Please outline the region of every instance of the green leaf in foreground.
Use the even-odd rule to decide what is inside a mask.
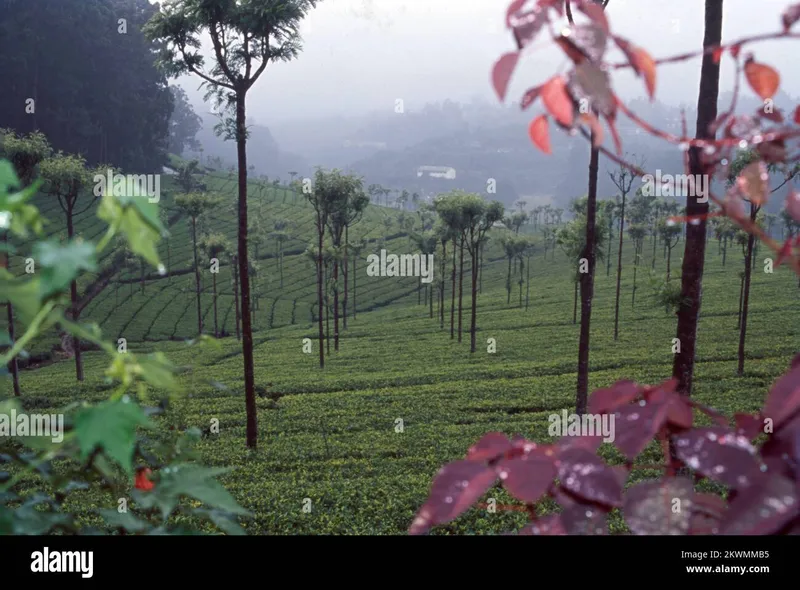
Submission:
[[[101,448],[106,456],[118,463],[129,475],[133,474],[132,460],[136,441],[136,428],[140,426],[150,428],[152,424],[138,405],[124,399],[120,401],[109,401],[80,411],[75,419],[75,430],[83,460],[87,459],[96,448]]]

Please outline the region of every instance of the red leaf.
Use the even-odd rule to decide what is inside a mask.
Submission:
[[[742,194],[755,205],[760,206],[766,203],[769,193],[769,173],[766,164],[762,161],[756,161],[745,167],[739,175],[736,180],[737,185]]]
[[[469,448],[466,458],[471,461],[481,461],[498,457],[513,448],[511,442],[504,434],[497,432],[491,432],[486,434],[477,442]]]
[[[693,491],[692,481],[681,476],[658,481],[641,483],[631,487],[626,491],[623,511],[626,523],[635,535],[665,535],[686,534],[690,527],[690,522]]]
[[[659,403],[667,405],[667,421],[674,426],[678,428],[685,429],[691,428],[693,421],[693,414],[691,405],[687,402],[686,398],[666,388],[660,387],[651,392],[648,396],[648,401],[657,404]],[[676,381],[672,380],[669,383]]]
[[[800,125],[800,106],[798,106],[795,111],[794,114],[793,119],[796,124]]]
[[[497,476],[494,470],[480,463],[464,460],[451,463],[441,469],[434,480],[428,501],[423,505],[409,529],[409,534],[415,535],[425,533],[433,526],[451,521],[464,512],[495,483]]]
[[[775,431],[796,412],[800,409],[800,367],[795,367],[779,379],[770,390],[763,412],[764,417],[772,420]]]
[[[734,416],[737,434],[741,435],[752,441],[755,437],[764,432],[764,423],[760,416],[741,413],[736,413]]]
[[[651,101],[654,100],[655,94],[657,73],[656,72],[656,64],[654,60],[647,51],[641,48],[635,48],[633,54],[634,59],[638,66],[639,71],[644,75],[645,83]]]
[[[516,534],[520,535],[567,535],[566,531],[559,514],[552,514],[538,519],[528,524]]]
[[[628,405],[617,410],[614,415],[615,419],[615,446],[631,461],[635,459],[654,438],[664,424],[667,418],[668,406],[662,403],[647,402],[643,400],[636,404]]]
[[[776,533],[785,525],[798,515],[798,495],[793,482],[780,475],[774,474],[770,477],[762,477],[754,485],[740,491],[730,504],[721,533],[728,535],[768,535]]]
[[[782,16],[782,20],[785,31],[789,31],[789,30],[800,18],[800,3],[788,6]]]
[[[673,437],[677,455],[686,465],[710,479],[714,480],[737,489],[750,484],[760,472],[759,465],[755,457],[756,451],[748,438],[721,427],[695,429]]]
[[[612,134],[616,152],[618,156],[622,156],[622,142],[618,131],[615,122],[615,118],[611,117],[606,117],[606,121]]]
[[[634,70],[637,76],[644,77],[647,90],[651,100],[654,98],[656,83],[656,64],[652,57],[646,50],[634,45],[623,38],[615,36],[614,41],[625,55],[628,61]]]
[[[526,91],[521,101],[520,107],[523,110],[527,109],[539,96],[542,88],[542,86],[536,86],[538,87],[531,88]]]
[[[564,52],[575,64],[579,64],[585,61],[587,57],[579,47],[567,37],[561,36],[555,40],[557,45],[559,45]]]
[[[586,500],[607,506],[618,507],[622,505],[622,487],[615,472],[592,452],[579,448],[571,448],[560,454],[558,464],[558,476],[561,486],[575,495]]]
[[[570,97],[566,90],[566,85],[564,79],[560,76],[555,76],[543,85],[541,93],[542,100],[549,113],[562,125],[566,127],[571,127],[574,120],[574,106]]]
[[[548,118],[544,115],[540,115],[532,121],[529,127],[529,135],[532,141],[540,150],[546,154],[551,155],[552,153],[549,134],[549,129]]]
[[[780,85],[780,75],[776,70],[769,66],[755,62],[752,57],[747,60],[745,67],[745,75],[750,86],[757,95],[764,100],[772,98],[777,91]]]
[[[713,52],[712,55],[713,60],[715,64],[719,64],[721,60],[722,56],[724,52],[724,48],[722,47],[716,47]]]
[[[506,94],[509,81],[519,59],[519,52],[511,52],[503,55],[495,64],[492,71],[492,84],[501,102],[504,101]]]
[[[564,452],[569,449],[579,448],[587,450],[594,453],[599,449],[603,442],[603,437],[598,435],[596,436],[582,435],[584,436],[564,436],[557,441],[556,446],[560,452]]]
[[[796,222],[800,223],[800,193],[792,188],[786,197],[785,206],[787,212]]]
[[[730,52],[732,56],[735,59],[737,59],[740,53],[741,49],[741,44],[737,43],[730,48]]]
[[[599,414],[606,413],[628,404],[635,399],[641,394],[642,390],[641,386],[632,381],[619,381],[609,388],[595,390],[591,395],[589,401],[589,413],[594,414]]]
[[[499,462],[496,469],[505,489],[516,498],[527,503],[537,502],[549,489],[553,483],[556,473],[556,469],[553,458],[534,454],[512,459],[504,459]]]

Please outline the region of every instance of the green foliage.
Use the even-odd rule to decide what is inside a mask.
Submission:
[[[24,352],[24,347],[52,325],[96,345],[111,360],[105,372],[107,385],[116,385],[112,397],[100,403],[72,402],[51,414],[27,417],[35,431],[3,432],[0,448],[0,534],[45,534],[50,532],[89,533],[98,531],[73,512],[69,504],[72,493],[104,489],[113,490],[108,505],[122,497],[134,504],[125,510],[96,507],[93,512],[99,520],[99,531],[110,529],[136,533],[168,533],[188,530],[180,522],[207,530],[213,525],[230,534],[240,533],[235,517],[247,514],[215,479],[222,471],[186,462],[196,457],[188,451],[186,436],[196,440],[196,433],[188,433],[169,440],[154,442],[141,435],[141,429],[152,428],[151,416],[162,411],[181,391],[174,368],[160,351],[147,355],[116,348],[102,339],[99,327],[79,325],[65,317],[68,285],[96,267],[96,259],[119,233],[126,237],[132,250],[147,257],[155,266],[160,264],[155,247],[162,230],[158,209],[140,199],[118,198],[105,193],[98,215],[110,223],[101,242],[74,240],[62,243],[52,240],[35,242],[33,248],[41,270],[33,276],[16,277],[0,268],[0,303],[10,303],[25,327],[23,335],[13,343],[4,331],[2,341],[8,350],[0,356],[0,367]],[[19,183],[8,161],[0,161],[0,218],[20,217],[17,235],[40,230],[38,213],[26,202],[30,195],[7,192]],[[85,170],[81,159],[61,154],[41,165],[49,177],[50,189],[61,196],[76,195]],[[25,413],[25,399],[0,400],[0,415],[8,428],[8,417]],[[143,408],[128,395],[129,390],[145,400],[150,398],[150,388],[163,394],[158,408]],[[147,483],[147,471],[139,472],[134,490],[129,490],[136,462],[149,469],[161,467],[154,483]],[[180,498],[194,498],[199,505],[186,506]]]

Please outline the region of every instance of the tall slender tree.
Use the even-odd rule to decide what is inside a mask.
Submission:
[[[235,110],[234,138],[237,145],[238,187],[238,255],[242,308],[246,311],[250,306],[250,288],[247,232],[248,228],[247,204],[246,99],[248,93],[270,62],[288,61],[297,57],[301,49],[299,31],[300,22],[316,4],[318,0],[250,0],[235,2],[228,0],[177,0],[163,4],[142,30],[149,40],[157,43],[161,47],[157,64],[170,78],[191,73],[201,78],[208,91],[207,97],[214,96],[218,105]],[[258,438],[251,316],[245,313],[242,318],[244,375],[247,422],[246,445],[255,450]],[[200,51],[202,33],[208,33],[213,49],[213,66],[205,68],[206,59]]]
[[[198,334],[202,334],[203,330],[201,300],[201,285],[198,249],[198,222],[203,214],[215,208],[220,202],[219,197],[206,193],[192,192],[178,194],[175,198],[175,204],[186,216],[190,226],[193,252],[193,263],[195,278],[195,285]]]
[[[699,217],[700,223],[687,225],[681,279],[681,293],[678,314],[677,337],[681,348],[675,356],[673,364],[673,377],[678,380],[677,390],[687,396],[691,396],[696,352],[696,340],[701,301],[705,253],[707,224],[704,218],[709,210],[708,199],[691,194],[686,201],[686,216]],[[704,15],[705,29],[703,46],[706,51],[703,56],[701,69],[695,137],[702,139],[713,139],[715,134],[710,130],[710,126],[717,117],[719,88],[720,64],[710,49],[721,44],[724,0],[705,0],[705,11]],[[701,148],[692,146],[689,151],[689,173],[697,178],[709,174],[708,165],[703,161]]]

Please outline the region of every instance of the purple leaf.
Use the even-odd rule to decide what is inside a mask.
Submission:
[[[511,441],[504,434],[497,432],[491,432],[484,435],[479,441],[469,448],[466,459],[473,461],[480,461],[493,459],[505,453],[513,448]]]
[[[640,483],[628,489],[625,495],[624,516],[629,527],[635,535],[683,535],[689,531],[692,506],[693,486],[691,480],[680,478],[671,478],[660,481]]]
[[[553,458],[539,454],[530,454],[522,457],[511,459],[504,459],[499,462],[496,469],[505,489],[519,500],[529,503],[535,502],[548,491],[557,473]]]
[[[581,448],[570,448],[559,455],[558,477],[562,486],[580,498],[605,505],[618,507],[622,505],[622,487],[616,473],[600,459],[591,452]]]
[[[615,412],[615,445],[629,460],[633,461],[654,438],[667,419],[669,406],[661,403],[648,402],[642,400],[637,403],[623,407]]]
[[[595,506],[576,504],[572,506],[564,509],[561,514],[561,521],[568,534],[573,535],[603,535],[607,534],[606,513]]]
[[[429,498],[418,513],[409,530],[409,534],[421,534],[427,532],[433,526],[451,521],[464,512],[495,483],[497,476],[494,470],[480,463],[464,460],[451,463],[441,469],[434,480]]]
[[[722,534],[737,535],[765,535],[774,534],[798,515],[798,496],[794,484],[788,479],[779,475],[759,479],[755,484],[740,491],[736,498],[731,502],[722,529]]]
[[[676,452],[678,456],[686,465],[707,477],[736,489],[751,484],[760,473],[759,464],[755,456],[756,450],[746,437],[720,427],[694,429],[674,437]]]
[[[642,391],[642,387],[631,381],[619,381],[611,387],[595,390],[591,395],[589,401],[589,413],[594,414],[603,414],[628,404],[639,396]]]

